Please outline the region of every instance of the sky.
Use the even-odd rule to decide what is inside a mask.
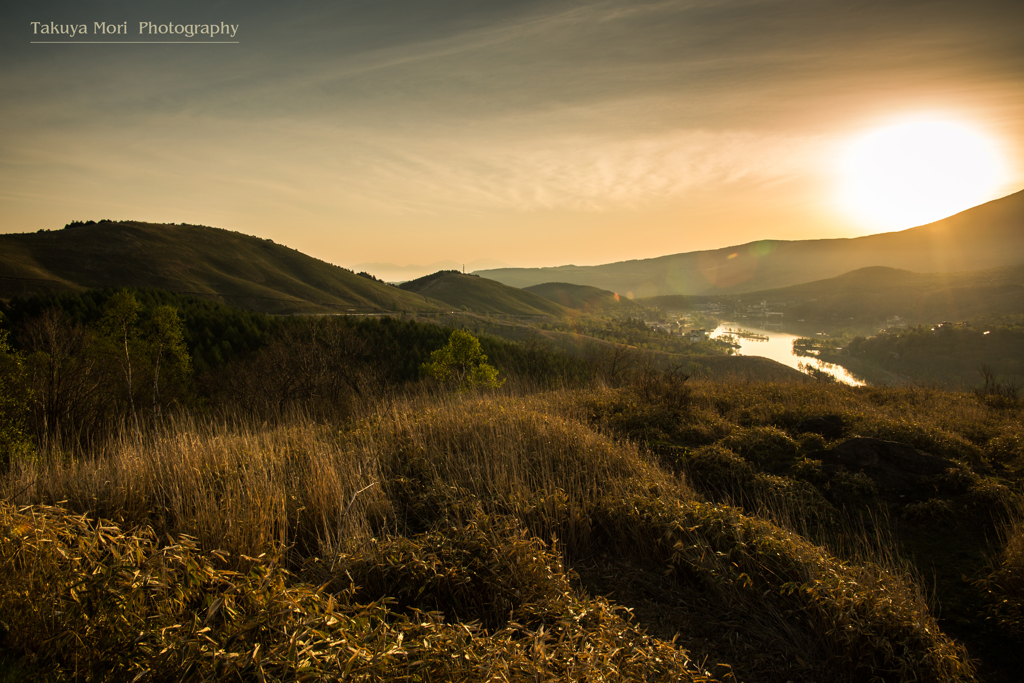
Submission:
[[[522,266],[588,265],[729,246],[756,240],[848,237],[913,226],[864,219],[842,203],[843,162],[855,140],[898,122],[938,119],[956,121],[990,142],[1001,168],[981,202],[1024,189],[1024,8],[1020,0],[928,1],[737,0],[568,2],[560,0],[401,0],[152,2],[45,2],[5,3],[0,11],[0,233],[58,229],[71,220],[132,220],[210,225],[268,238],[338,265],[457,263]],[[233,25],[234,36],[140,35],[140,25]],[[52,24],[87,26],[75,37],[42,33]],[[127,26],[121,35],[95,35],[96,22]]]

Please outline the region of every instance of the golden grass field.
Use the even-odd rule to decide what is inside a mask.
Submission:
[[[974,607],[962,586],[949,594],[1019,639],[1023,535],[1014,492],[1022,455],[1021,405],[935,390],[680,381],[649,377],[625,387],[538,392],[418,393],[369,403],[344,423],[317,422],[299,414],[273,423],[178,416],[146,436],[126,432],[87,456],[51,452],[14,464],[3,482],[0,598],[8,681],[30,676],[53,680],[476,680],[975,681],[977,664],[936,619],[938,580],[896,535],[928,534],[934,510],[977,521],[1005,541],[974,566],[971,586],[988,601]],[[794,423],[819,413],[841,415],[851,433],[897,441],[956,460],[958,471],[932,483],[936,496],[898,507],[857,476],[824,478],[811,454],[830,443],[816,434],[794,435]]]

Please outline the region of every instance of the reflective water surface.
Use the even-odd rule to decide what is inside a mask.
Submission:
[[[823,362],[815,358],[798,356],[793,352],[793,342],[798,336],[774,330],[762,329],[743,324],[724,322],[711,332],[711,337],[716,338],[732,334],[733,342],[739,346],[735,353],[741,355],[766,357],[795,369],[801,370],[801,364],[810,366],[833,375],[837,380],[850,385],[863,386],[865,382],[849,373],[844,367]]]

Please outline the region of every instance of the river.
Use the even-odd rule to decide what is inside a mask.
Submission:
[[[767,330],[735,323],[724,322],[711,332],[711,337],[718,337],[730,334],[730,331],[753,335],[754,337],[744,337],[733,334],[734,342],[741,347],[735,351],[738,355],[759,356],[771,359],[798,370],[800,364],[809,365],[834,376],[838,381],[855,386],[864,386],[865,382],[849,373],[844,367],[823,362],[815,358],[799,356],[794,353],[793,342],[798,336],[774,330]]]

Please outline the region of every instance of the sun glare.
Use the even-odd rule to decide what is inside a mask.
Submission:
[[[967,125],[947,120],[932,120],[901,123],[874,130],[851,142],[842,160],[841,202],[843,209],[869,229],[879,231],[903,229],[932,222],[990,200],[1005,180],[1004,166],[994,142]]]

